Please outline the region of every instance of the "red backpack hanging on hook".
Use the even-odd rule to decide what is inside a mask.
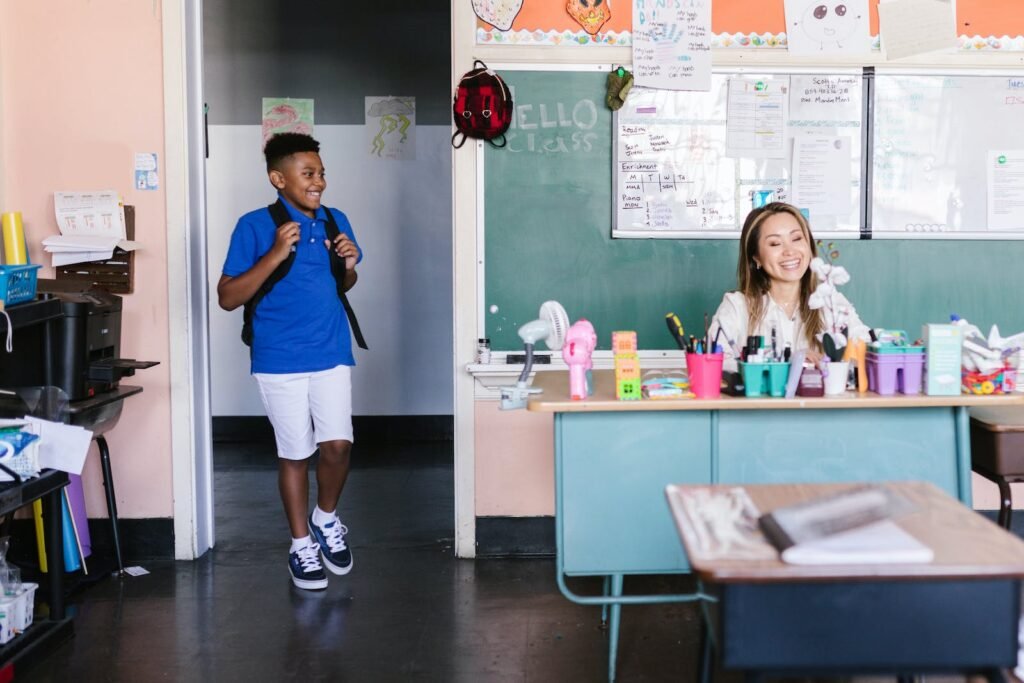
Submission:
[[[504,147],[506,143],[504,134],[511,124],[513,109],[511,94],[507,86],[500,76],[488,69],[482,61],[474,60],[474,69],[468,72],[461,78],[454,95],[453,106],[454,122],[457,130],[452,137],[452,147],[461,148],[467,137],[486,140],[496,147]]]

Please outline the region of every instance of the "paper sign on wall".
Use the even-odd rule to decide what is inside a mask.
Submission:
[[[314,123],[314,99],[274,98],[265,96],[262,100],[262,131],[264,143],[277,133],[291,132],[312,135]]]
[[[368,149],[371,157],[396,160],[416,160],[415,129],[415,97],[371,97],[367,96],[365,100],[366,123],[365,128]]]
[[[659,0],[635,0],[633,7],[633,71],[637,86],[664,89],[709,91],[711,83],[711,0],[694,0],[669,7]]]
[[[869,26],[868,0],[845,0],[835,3],[824,3],[819,0],[784,0],[789,53],[794,55],[869,54],[871,50],[871,40]]]
[[[156,153],[136,153],[134,159],[134,189],[145,191],[158,189],[158,165]]]

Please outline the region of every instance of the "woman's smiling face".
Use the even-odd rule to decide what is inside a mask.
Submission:
[[[770,216],[761,223],[756,261],[772,281],[799,282],[809,267],[812,255],[810,242],[801,225],[794,216],[787,213],[778,213]]]

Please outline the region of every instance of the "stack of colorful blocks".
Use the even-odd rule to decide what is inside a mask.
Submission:
[[[615,331],[612,336],[612,347],[614,358],[616,397],[620,400],[637,400],[641,398],[641,382],[640,365],[637,350],[637,335],[635,331]]]

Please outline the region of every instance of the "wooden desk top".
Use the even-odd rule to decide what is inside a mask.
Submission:
[[[833,565],[801,565],[785,564],[776,556],[770,559],[726,559],[700,557],[692,527],[679,502],[677,491],[697,488],[730,489],[736,485],[700,486],[669,486],[666,494],[691,564],[700,578],[713,583],[754,583],[886,579],[944,579],[1024,577],[1024,541],[958,502],[932,484],[925,482],[887,482],[886,484],[916,505],[913,511],[896,519],[900,526],[934,551],[934,559],[931,563],[911,564]],[[847,488],[854,484],[781,484],[743,486],[761,513]]]
[[[717,399],[680,398],[676,399],[649,399],[621,401],[615,398],[613,370],[595,370],[593,374],[595,387],[594,395],[585,400],[572,400],[569,396],[568,372],[538,372],[533,385],[542,388],[544,392],[528,400],[528,410],[539,412],[675,411],[682,410],[731,410],[856,409],[940,407],[964,406],[981,407],[1013,406],[1024,407],[1024,393],[982,396],[965,394],[954,396],[905,395],[882,396],[872,393],[847,392],[841,395],[816,398],[797,397],[792,399],[763,397],[753,398],[728,396],[724,395]]]

